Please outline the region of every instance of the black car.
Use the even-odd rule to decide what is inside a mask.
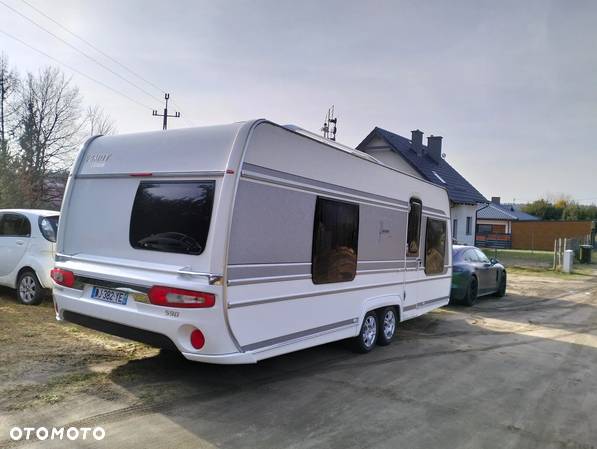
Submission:
[[[463,246],[455,245],[453,248],[453,271],[451,293],[451,302],[455,302],[462,303],[468,306],[472,306],[478,297],[484,295],[493,294],[498,297],[503,297],[506,293],[507,277],[505,267],[495,259],[490,259],[479,249],[473,246]]]

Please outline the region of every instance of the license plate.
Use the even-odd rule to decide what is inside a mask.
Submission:
[[[91,298],[117,304],[123,305],[127,304],[128,294],[129,293],[120,291],[98,287],[93,286],[91,293]]]

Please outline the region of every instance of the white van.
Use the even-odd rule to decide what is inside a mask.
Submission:
[[[449,303],[451,268],[449,201],[444,189],[381,164],[368,155],[294,127],[283,127],[263,119],[227,125],[127,135],[90,138],[79,153],[68,183],[63,204],[53,280],[57,318],[154,345],[178,349],[189,360],[216,363],[246,363],[353,336],[356,347],[363,353],[391,341],[398,323]]]

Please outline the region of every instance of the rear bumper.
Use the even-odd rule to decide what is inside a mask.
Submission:
[[[211,363],[229,364],[252,363],[257,362],[252,354],[238,351],[227,330],[222,311],[218,309],[177,310],[179,317],[174,318],[165,314],[166,308],[136,302],[132,298],[125,307],[88,298],[83,291],[55,286],[53,292],[54,300],[58,319],[67,321],[109,334],[148,344],[155,347],[179,350],[184,357],[190,360]],[[205,336],[205,345],[200,351],[190,345],[190,334],[195,329],[200,329]]]

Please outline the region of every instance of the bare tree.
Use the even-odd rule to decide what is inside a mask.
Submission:
[[[86,118],[86,134],[90,136],[99,135],[109,135],[116,134],[117,130],[114,121],[105,111],[100,105],[94,105],[96,106],[91,106],[87,109]]]
[[[19,84],[19,79],[16,71],[10,69],[9,65],[8,58],[3,52],[0,56],[0,156],[7,156],[8,148],[8,140],[7,125],[10,113],[9,103]]]
[[[43,205],[45,201],[45,182],[48,174],[64,169],[69,165],[78,143],[78,137],[82,124],[80,118],[81,101],[78,88],[74,87],[59,69],[50,67],[42,70],[36,75],[29,73],[20,90],[19,109],[19,122],[16,132],[19,142],[18,156],[19,176],[24,187],[24,202],[31,207]]]

